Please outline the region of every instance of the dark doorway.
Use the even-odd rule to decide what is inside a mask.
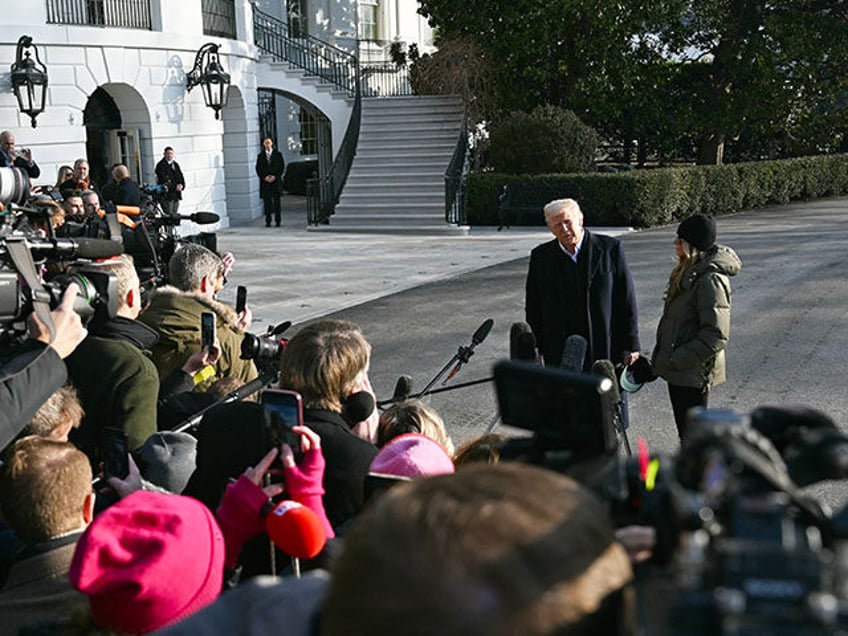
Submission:
[[[94,181],[101,187],[107,183],[110,178],[110,149],[108,137],[108,130],[122,129],[122,120],[120,110],[112,97],[103,88],[97,88],[88,100],[83,114],[87,137],[86,144],[87,159],[90,166],[90,172]]]

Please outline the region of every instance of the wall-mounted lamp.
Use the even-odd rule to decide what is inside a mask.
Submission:
[[[39,57],[37,47],[33,44],[32,37],[23,34],[17,43],[16,60],[11,66],[11,84],[18,102],[19,109],[22,113],[30,116],[32,125],[35,129],[37,115],[44,111],[48,81],[47,69]],[[34,53],[35,60],[30,56]]]
[[[230,75],[224,71],[220,64],[218,53],[219,45],[212,43],[207,43],[198,50],[192,70],[186,76],[186,87],[188,91],[199,84],[202,88],[205,104],[214,110],[216,119],[219,119],[220,110],[227,104],[228,89],[230,82]]]

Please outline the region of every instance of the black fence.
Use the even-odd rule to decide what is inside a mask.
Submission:
[[[363,97],[377,97],[408,96],[413,94],[409,79],[409,69],[407,65],[399,66],[392,62],[370,63],[360,66],[361,89]]]
[[[352,96],[358,91],[358,62],[356,56],[340,48],[309,35],[303,34],[296,37],[291,35],[287,24],[258,10],[254,10],[254,41],[258,48],[278,61],[284,61],[295,67],[302,69],[308,74],[316,76],[346,91]]]
[[[152,30],[150,3],[150,0],[47,0],[47,24],[55,24],[111,27]]]

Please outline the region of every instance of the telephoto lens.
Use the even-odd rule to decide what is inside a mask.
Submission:
[[[30,198],[30,181],[28,176],[24,170],[17,168],[2,167],[0,170],[0,203],[6,204],[11,202],[18,205],[22,205]]]

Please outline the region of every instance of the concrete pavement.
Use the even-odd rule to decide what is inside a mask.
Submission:
[[[254,313],[254,332],[264,331],[267,325],[289,320],[295,324],[430,282],[455,276],[526,256],[534,246],[552,237],[545,228],[512,228],[498,232],[495,227],[474,228],[465,236],[445,235],[434,236],[313,232],[307,231],[305,199],[289,195],[283,198],[283,228],[265,227],[262,217],[249,224],[227,228],[218,233],[218,251],[231,251],[237,259],[221,299],[232,303],[236,285],[245,284],[249,289],[248,301]],[[621,233],[605,228],[603,233]]]

